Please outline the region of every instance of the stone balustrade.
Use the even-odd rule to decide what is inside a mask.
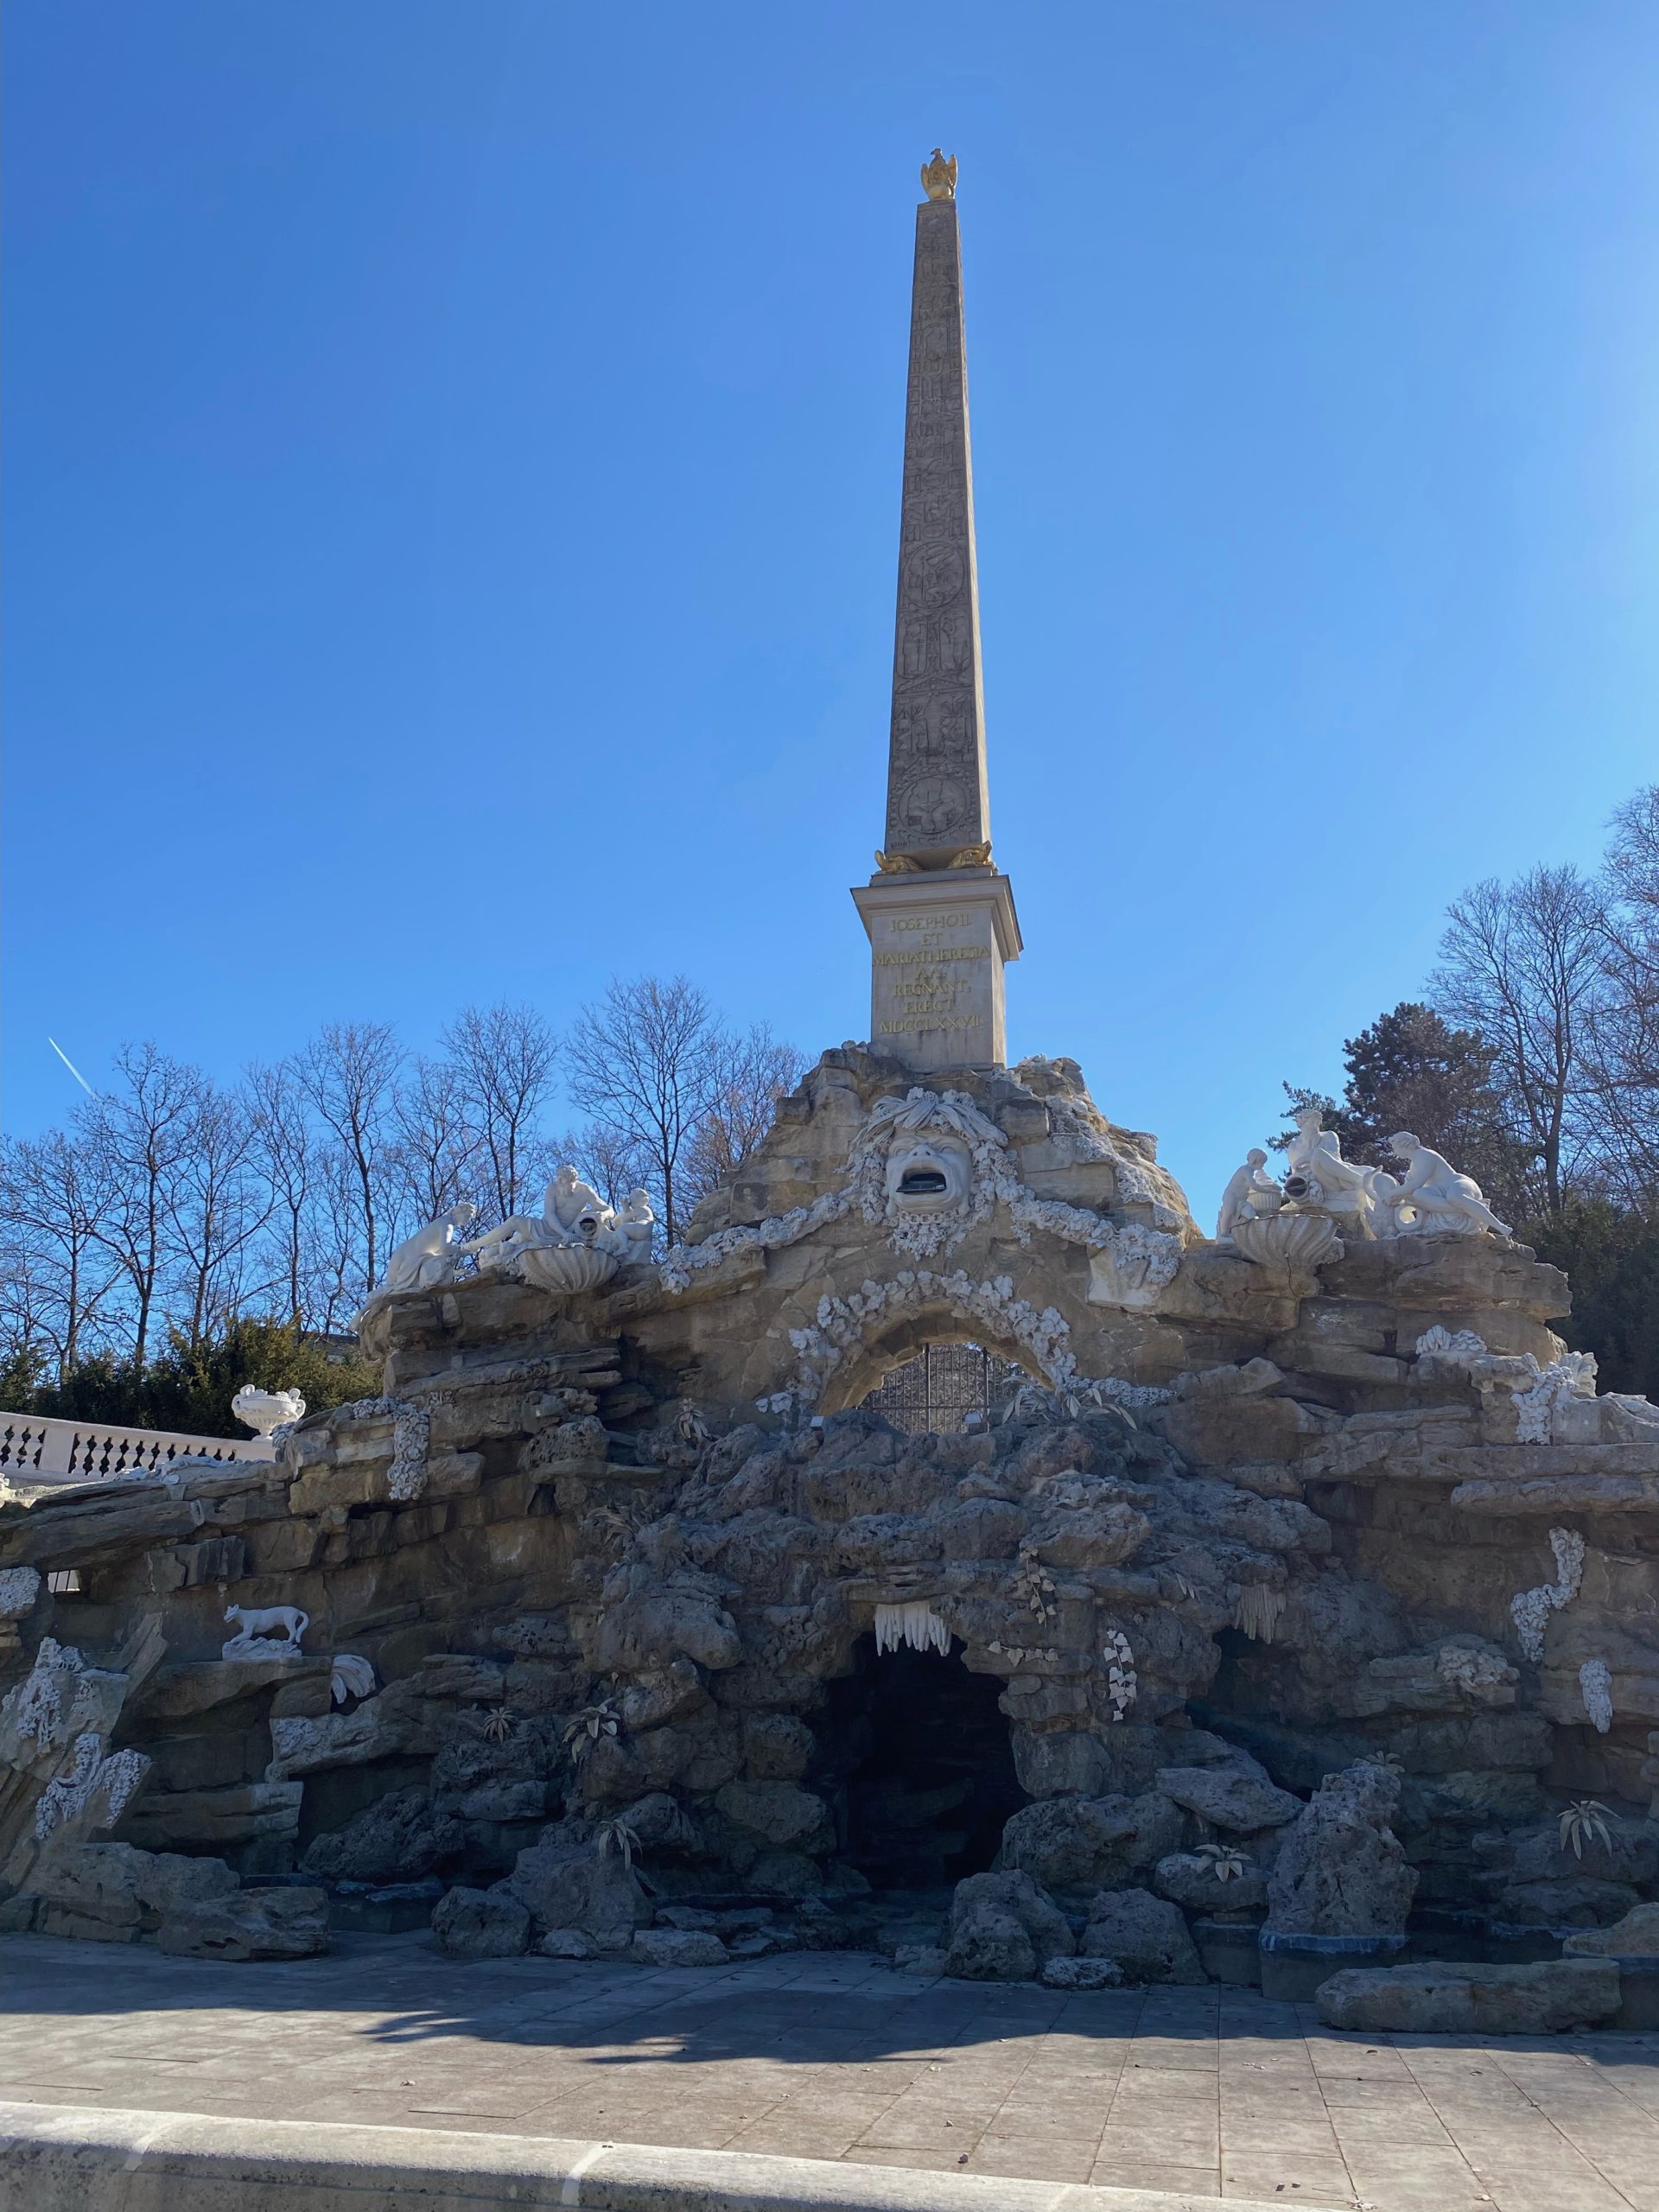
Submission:
[[[276,1456],[270,1439],[256,1436],[231,1440],[126,1427],[105,1423],[0,1412],[0,1478],[16,1489],[29,1490],[165,1472],[173,1461],[186,1458],[269,1462]]]

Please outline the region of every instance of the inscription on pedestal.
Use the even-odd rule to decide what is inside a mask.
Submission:
[[[1018,933],[1005,878],[985,874],[962,878],[948,890],[921,875],[884,876],[854,893],[868,931],[872,951],[871,1042],[877,1051],[892,1054],[916,1070],[1001,1064],[1005,1057],[1004,959],[1018,956]]]

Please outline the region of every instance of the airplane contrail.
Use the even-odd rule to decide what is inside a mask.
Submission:
[[[90,1085],[54,1039],[48,1035],[48,1042],[56,1054],[83,1089],[91,1096],[96,1096]]]

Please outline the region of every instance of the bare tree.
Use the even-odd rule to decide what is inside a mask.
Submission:
[[[1605,1124],[1607,1177],[1626,1203],[1650,1217],[1659,1213],[1659,784],[1644,788],[1615,814],[1605,868],[1607,991],[1597,1014],[1594,1041],[1597,1103]]]
[[[23,1247],[11,1231],[0,1249],[0,1410],[23,1410],[29,1394],[39,1386],[43,1373],[55,1365],[61,1378],[60,1337],[55,1325],[61,1319],[61,1305],[40,1270],[39,1255]]]
[[[505,1004],[465,1009],[445,1031],[439,1055],[407,1060],[387,1024],[331,1024],[291,1058],[251,1068],[226,1090],[151,1045],[123,1048],[111,1085],[77,1112],[69,1128],[0,1146],[0,1359],[12,1388],[26,1391],[48,1374],[63,1388],[91,1354],[109,1351],[143,1368],[167,1326],[199,1351],[239,1316],[276,1311],[298,1329],[349,1326],[408,1216],[435,1219],[461,1197],[498,1218],[534,1208],[538,1186],[561,1159],[573,1159],[613,1205],[644,1185],[666,1236],[677,1238],[696,1198],[747,1158],[771,1123],[778,1096],[798,1078],[800,1058],[763,1027],[729,1036],[685,978],[613,981],[602,1001],[584,1009],[569,1044],[570,1093],[592,1118],[577,1135],[553,1141],[544,1128],[559,1048],[534,1010]]]
[[[1534,869],[1508,886],[1489,878],[1452,902],[1431,988],[1441,1013],[1478,1031],[1493,1053],[1492,1080],[1505,1103],[1514,1132],[1534,1161],[1539,1210],[1557,1216],[1585,1160],[1583,1109],[1594,1084],[1589,1052],[1606,979],[1605,902],[1598,887],[1571,867]]]
[[[320,1148],[317,1183],[309,1212],[310,1236],[309,1269],[315,1287],[312,1294],[314,1325],[330,1333],[351,1328],[365,1297],[360,1229],[361,1207],[357,1176],[342,1147],[332,1142]]]
[[[694,1134],[681,1184],[688,1212],[753,1153],[772,1125],[779,1099],[797,1086],[806,1064],[798,1048],[776,1039],[768,1024],[720,1039],[709,1108]]]
[[[98,1237],[117,1261],[131,1301],[129,1357],[140,1366],[146,1358],[171,1249],[175,1209],[206,1084],[199,1071],[162,1054],[153,1043],[123,1047],[117,1057],[118,1085],[83,1108],[77,1116],[78,1134],[111,1196],[99,1222]]]
[[[359,1270],[364,1294],[376,1283],[385,1241],[388,1181],[393,1171],[391,1143],[395,1083],[404,1058],[390,1025],[380,1023],[331,1023],[325,1027],[301,1057],[302,1077],[313,1107],[335,1139],[354,1207],[353,1243],[360,1237]]]
[[[397,1091],[394,1112],[404,1211],[409,1218],[423,1222],[438,1218],[461,1198],[477,1198],[476,1187],[486,1171],[471,1128],[465,1077],[452,1061],[420,1058]]]
[[[194,1350],[238,1311],[248,1249],[270,1217],[273,1203],[269,1186],[253,1173],[254,1127],[245,1095],[216,1090],[204,1082],[200,1086],[173,1187],[168,1218],[173,1274],[177,1281],[176,1319],[189,1345]]]
[[[112,1199],[98,1148],[60,1129],[39,1139],[6,1140],[0,1147],[0,1220],[8,1249],[8,1338],[51,1358],[59,1384],[92,1346],[93,1333],[122,1274],[101,1235]]]
[[[279,1287],[289,1323],[299,1329],[309,1316],[311,1281],[315,1268],[315,1211],[321,1167],[318,1142],[309,1116],[305,1090],[294,1060],[287,1059],[269,1066],[253,1065],[245,1077],[251,1122],[253,1159],[270,1198],[264,1231],[271,1253],[270,1285]]]
[[[668,1243],[676,1242],[682,1224],[680,1177],[688,1147],[714,1104],[721,1067],[720,1036],[705,995],[680,976],[666,982],[652,977],[611,982],[603,1001],[583,1007],[568,1041],[569,1090],[577,1104],[617,1141],[635,1145],[646,1165],[645,1178]]]
[[[476,1195],[496,1221],[522,1211],[530,1185],[546,1178],[546,1149],[538,1135],[548,1102],[556,1054],[554,1037],[541,1016],[528,1007],[499,1003],[486,1009],[466,1007],[444,1033],[442,1044],[456,1074],[480,1168],[487,1170],[488,1191]]]

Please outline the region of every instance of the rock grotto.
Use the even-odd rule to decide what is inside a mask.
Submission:
[[[0,1578],[11,1681],[0,1710],[1,1925],[247,1956],[295,1955],[338,1925],[433,1924],[447,1949],[706,1961],[795,1943],[879,1945],[906,1963],[1090,1987],[1127,1980],[1277,1979],[1420,1954],[1539,1959],[1659,1901],[1658,1717],[1659,1408],[1594,1391],[1593,1369],[1552,1335],[1567,1287],[1526,1249],[1489,1230],[1375,1232],[1315,1198],[1261,1202],[1227,1238],[1204,1238],[1147,1138],[1109,1124],[1064,1059],[924,1084],[855,1045],[823,1057],[750,1162],[659,1262],[606,1249],[609,1209],[562,1229],[556,1205],[482,1272],[440,1250],[420,1284],[378,1294],[362,1323],[385,1394],[279,1428],[275,1464],[191,1465],[0,1508]],[[984,1399],[944,1429],[887,1419],[883,1389],[948,1345],[978,1347]],[[549,1287],[563,1252],[586,1287]]]
[[[1003,971],[1022,950],[1010,885],[992,860],[982,723],[954,164],[935,156],[918,213],[886,845],[854,898],[871,944],[871,1042],[829,1051],[779,1109],[770,1134],[664,1250],[640,1192],[614,1208],[564,1168],[538,1214],[477,1226],[466,1202],[400,1244],[359,1326],[382,1394],[296,1420],[282,1397],[252,1393],[248,1417],[275,1431],[275,1461],[191,1461],[0,1509],[0,1926],[235,1958],[305,1956],[338,1928],[431,1928],[447,1952],[706,1964],[796,1945],[876,1947],[907,1968],[1079,1988],[1219,1978],[1294,1995],[1332,1982],[1341,2018],[1560,2024],[1639,2012],[1659,1985],[1659,1408],[1596,1390],[1593,1363],[1556,1336],[1568,1285],[1507,1230],[1466,1176],[1402,1131],[1386,1168],[1354,1162],[1306,1115],[1275,1178],[1252,1152],[1205,1237],[1148,1137],[1109,1122],[1067,1058],[1007,1061]]]

